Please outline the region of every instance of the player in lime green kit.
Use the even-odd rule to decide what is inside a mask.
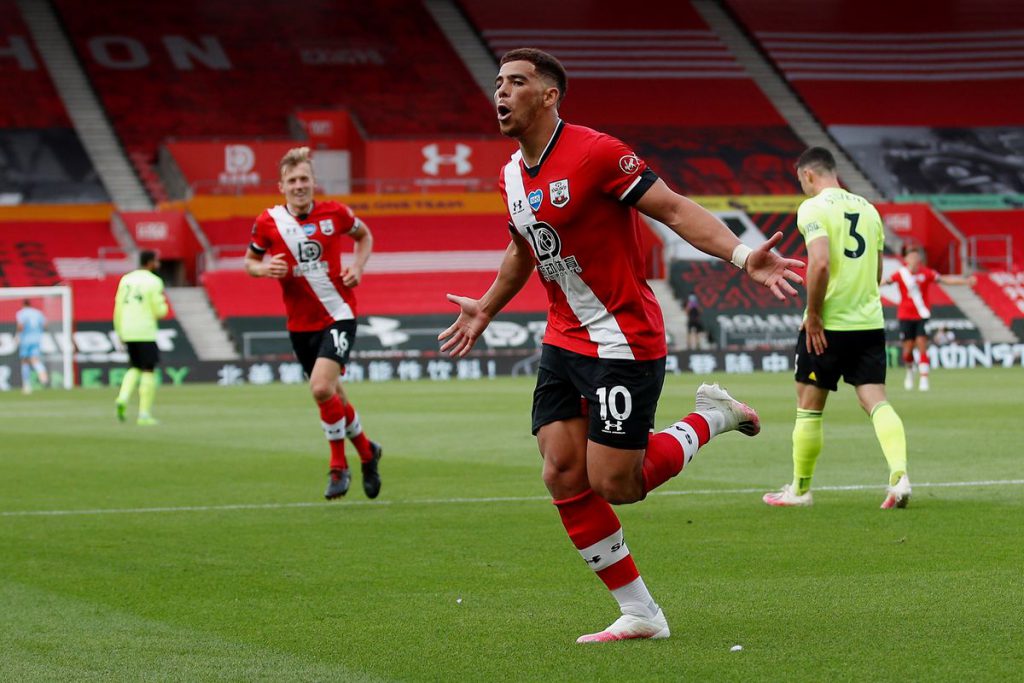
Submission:
[[[137,421],[138,425],[147,426],[158,424],[151,414],[156,388],[155,368],[159,361],[159,352],[156,342],[157,320],[167,315],[169,308],[164,292],[163,280],[154,272],[159,268],[159,260],[154,251],[142,251],[139,256],[140,268],[121,277],[115,297],[114,318],[114,329],[127,348],[131,367],[124,376],[116,404],[118,420],[124,422],[127,404],[137,384],[139,388],[139,411]]]
[[[885,389],[886,362],[884,323],[878,284],[881,279],[884,227],[877,210],[866,200],[839,187],[834,158],[826,148],[812,147],[801,154],[796,167],[802,189],[809,197],[798,209],[797,224],[808,248],[807,289],[807,309],[797,343],[797,366],[796,371],[797,413],[793,436],[794,479],[778,492],[764,494],[763,502],[777,507],[808,506],[813,503],[810,487],[816,463],[823,444],[822,415],[830,391],[837,391],[839,378],[854,386],[860,405],[869,415],[890,470],[889,487],[881,508],[906,507],[912,492],[907,474],[906,441],[902,421],[888,402]]]

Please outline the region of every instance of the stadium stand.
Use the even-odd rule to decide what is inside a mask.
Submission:
[[[976,267],[998,271],[1014,270],[1019,271],[1024,270],[1024,209],[987,211],[981,210],[946,211],[945,215],[968,240],[970,259]]]
[[[508,49],[528,46],[548,50],[562,61],[569,74],[567,97],[560,112],[571,122],[594,127],[625,140],[675,187],[688,194],[797,193],[800,188],[787,170],[803,145],[729,51],[687,1],[659,7],[657,12],[609,13],[596,4],[579,0],[560,4],[554,13],[548,3],[531,0],[519,3],[517,13],[484,0],[461,0],[460,4],[498,59]]]
[[[1019,338],[1024,339],[1024,272],[1019,271],[1014,273],[995,271],[987,273],[978,273],[975,291],[996,314]]]
[[[370,3],[347,0],[309,0],[299,9],[287,4],[264,4],[258,12],[238,12],[236,3],[225,0],[186,0],[176,3],[138,3],[131,0],[117,0],[89,6],[74,0],[55,0],[55,5],[75,44],[81,60],[127,149],[153,160],[160,142],[167,137],[254,136],[287,137],[289,116],[296,107],[349,107],[371,136],[492,132],[487,103],[421,4],[392,0]],[[266,40],[267,27],[273,27],[273,40]]]
[[[0,286],[8,287],[23,286],[50,286],[71,278],[100,276],[102,271],[96,263],[101,249],[118,250],[118,244],[111,232],[109,221],[87,221],[52,220],[48,221],[0,221]]]
[[[919,5],[878,0],[844,0],[824,6],[814,0],[786,0],[766,4],[757,0],[727,0],[727,4],[754,36],[816,115],[826,124],[958,127],[993,126],[1024,123],[1024,99],[1005,96],[1024,87],[1024,6],[1013,0],[984,0],[930,5],[926,12]]]
[[[0,0],[0,103],[0,192],[0,205],[33,202],[56,202],[109,201],[107,196],[70,121],[14,0]]]

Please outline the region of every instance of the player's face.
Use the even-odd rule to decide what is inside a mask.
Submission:
[[[905,257],[905,262],[907,266],[911,271],[916,270],[920,266],[921,262],[921,258],[920,254],[916,251],[909,251]]]
[[[502,65],[496,78],[494,98],[500,132],[504,135],[515,138],[522,136],[530,127],[544,109],[546,92],[552,90],[548,97],[557,97],[557,90],[549,87],[537,73],[534,65],[526,61],[512,61]]]
[[[302,162],[285,171],[279,184],[279,189],[290,206],[297,208],[304,208],[309,206],[313,198],[314,181],[312,169],[309,163]]]

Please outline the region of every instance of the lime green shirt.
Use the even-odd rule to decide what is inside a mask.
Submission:
[[[164,295],[164,285],[162,279],[147,269],[140,269],[125,274],[121,279],[115,296],[114,317],[115,330],[122,341],[156,341],[157,320],[167,315],[169,308]]]
[[[878,211],[866,199],[839,188],[827,188],[814,197],[805,200],[798,209],[797,220],[798,228],[808,245],[815,240],[825,237],[829,238],[829,279],[823,304],[822,317],[825,329],[840,331],[880,329],[885,327],[878,284],[878,264],[884,244],[884,227]]]

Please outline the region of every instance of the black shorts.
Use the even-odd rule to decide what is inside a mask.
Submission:
[[[925,326],[929,321],[928,319],[910,320],[900,320],[899,322],[900,337],[902,341],[914,340],[918,337],[928,337]]]
[[[336,322],[320,331],[310,332],[290,332],[290,338],[295,355],[302,366],[307,376],[311,376],[317,358],[328,358],[338,363],[343,371],[355,341],[357,322],[353,319]]]
[[[130,367],[139,369],[143,371],[153,371],[160,360],[158,347],[156,341],[130,341],[125,343],[129,358]]]
[[[867,384],[884,384],[886,375],[885,333],[883,329],[856,331],[825,331],[827,347],[823,355],[809,353],[806,346],[806,332],[802,329],[797,337],[795,381],[833,391],[837,390],[840,376],[848,384],[855,386]]]
[[[532,409],[532,431],[535,435],[545,424],[587,415],[589,419],[588,438],[594,442],[611,447],[625,449],[642,449],[646,447],[665,377],[665,358],[643,361],[599,359],[545,344],[542,351]]]

